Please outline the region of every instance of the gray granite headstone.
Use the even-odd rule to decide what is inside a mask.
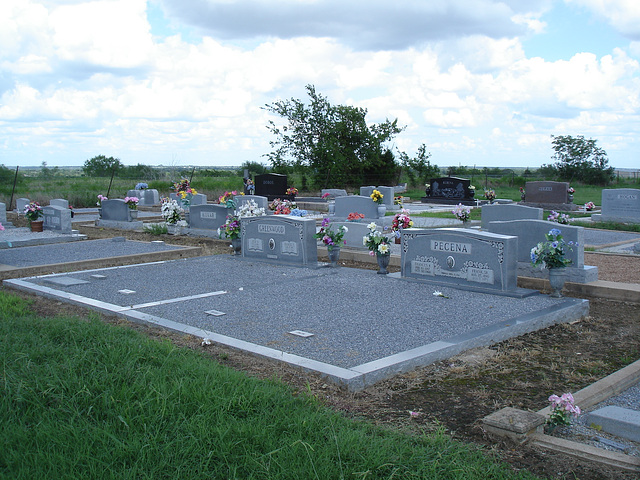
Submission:
[[[336,222],[331,222],[330,226],[333,231],[337,231],[340,226],[345,226],[348,230],[342,239],[347,243],[339,246],[352,249],[362,249],[367,250],[367,247],[363,243],[363,237],[371,233],[368,227],[368,223],[360,222],[346,222],[338,221]],[[390,239],[392,236],[391,231],[388,235]],[[381,231],[382,229],[379,225],[377,230]]]
[[[335,220],[345,220],[350,213],[363,213],[366,219],[374,219],[378,218],[378,204],[372,201],[372,200],[369,196],[351,195],[353,196],[339,197],[335,198]]]
[[[513,204],[486,204],[481,207],[481,215],[482,229],[487,230],[490,221],[506,221],[524,219],[543,220],[543,209],[521,205]]]
[[[25,208],[30,202],[31,201],[27,198],[18,198],[16,201],[16,210],[19,214],[23,214]]]
[[[154,189],[144,189],[140,198],[140,205],[145,206],[151,206],[160,204],[160,199],[158,190]]]
[[[71,211],[68,207],[64,207],[55,205],[49,205],[44,207],[43,208],[43,229],[63,233],[71,233],[72,229],[71,216]]]
[[[53,206],[58,206],[64,208],[69,208],[69,204],[68,200],[64,199],[51,199],[50,201],[50,205]]]
[[[128,190],[126,196],[129,197],[135,197],[139,199],[139,204],[140,206],[144,190],[138,190],[132,189],[134,190]]]
[[[189,226],[193,229],[199,229],[216,230],[225,223],[226,216],[234,212],[223,205],[215,204],[207,204],[205,205],[192,205],[190,209],[189,218]]]
[[[247,203],[252,200],[257,204],[258,208],[264,208],[266,214],[269,210],[268,206],[269,204],[267,197],[262,196],[258,195],[236,195],[234,199],[237,209],[241,207],[245,203]]]
[[[600,215],[593,215],[591,219],[604,221],[621,222],[640,223],[640,189],[625,189],[604,189],[602,192],[602,206]]]
[[[397,185],[393,187],[395,195],[396,194],[403,193],[407,191],[407,183],[402,183],[404,184]]]
[[[530,182],[526,182],[525,189],[526,193],[525,200],[527,203],[568,204],[568,193],[569,183],[565,182],[543,181],[534,181]]]
[[[520,296],[531,293],[517,288],[517,237],[485,232],[479,232],[468,229],[411,229],[403,229],[401,249],[401,276],[404,278],[477,291],[488,291],[507,295]]]
[[[101,204],[102,212],[101,219],[111,221],[126,222],[130,221],[129,208],[126,204],[123,199],[111,199],[107,200],[103,200]]]
[[[0,223],[3,227],[8,228],[13,228],[13,226],[12,222],[8,222],[7,220],[6,211],[6,204],[1,202],[0,203]]]
[[[281,215],[271,215],[273,216],[250,217],[242,217],[241,222],[242,257],[269,262],[313,267],[317,266],[317,242],[314,236],[316,232],[316,223],[314,219]]]
[[[383,195],[382,204],[387,206],[387,209],[390,209],[394,207],[394,196],[395,194],[394,187],[382,186],[377,186],[377,190]]]
[[[509,221],[498,221],[490,222],[488,226],[489,231],[505,235],[518,236],[518,249],[517,258],[519,263],[517,275],[536,278],[548,278],[548,272],[538,267],[531,266],[531,250],[540,242],[546,240],[545,235],[553,228],[559,229],[565,242],[571,241],[579,245],[566,252],[566,257],[572,261],[566,270],[568,276],[567,280],[576,283],[586,283],[598,280],[598,270],[596,266],[584,266],[584,227],[564,225],[544,220],[513,220]]]
[[[364,186],[360,187],[360,196],[365,196],[369,197],[372,193],[375,188],[376,190],[376,187],[374,186]]]
[[[190,203],[191,206],[199,205],[203,205],[207,203],[207,196],[204,194],[199,193],[194,195],[193,196]]]
[[[328,193],[330,195],[326,198],[329,199],[334,199],[337,197],[343,196],[347,196],[348,194],[346,190],[342,189],[323,189],[322,188],[321,193],[323,196]]]

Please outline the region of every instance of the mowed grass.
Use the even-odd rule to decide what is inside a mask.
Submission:
[[[194,351],[150,339],[130,329],[106,324],[95,318],[42,318],[29,314],[28,301],[0,291],[0,359],[1,365],[0,425],[0,477],[15,479],[74,479],[111,478],[162,479],[356,479],[393,478],[488,479],[534,478],[525,472],[515,473],[474,447],[452,441],[443,433],[412,435],[345,418],[306,395],[293,395],[290,389],[276,381],[261,381],[224,367]]]

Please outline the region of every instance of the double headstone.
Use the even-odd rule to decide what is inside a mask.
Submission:
[[[317,266],[317,242],[314,236],[316,232],[316,220],[282,215],[271,215],[273,216],[249,217],[243,217],[241,221],[242,257],[269,262],[313,267]]]
[[[584,228],[570,225],[562,225],[544,220],[512,220],[510,221],[491,221],[488,226],[489,231],[500,234],[518,236],[518,250],[517,255],[518,263],[518,275],[527,277],[544,278],[548,277],[548,272],[538,267],[531,266],[531,251],[538,243],[546,240],[545,235],[553,228],[559,229],[565,242],[572,242],[578,245],[566,250],[566,258],[572,261],[566,269],[568,281],[578,283],[586,283],[598,280],[598,267],[584,265]]]
[[[159,204],[160,202],[159,192],[155,189],[143,189],[137,190],[128,190],[127,195],[129,197],[137,197],[139,200],[138,206],[151,206]]]
[[[518,241],[517,237],[485,232],[480,232],[468,229],[420,229],[412,228],[402,230],[401,265],[401,277],[429,283],[446,285],[468,290],[481,291],[517,297],[533,294],[535,292],[517,288],[517,259]]]
[[[394,207],[394,198],[395,192],[394,187],[382,186],[364,186],[360,188],[360,196],[365,196],[370,197],[374,190],[378,190],[383,196],[382,200],[382,204],[386,206],[389,210]]]
[[[68,207],[68,201],[66,207],[51,204],[47,206],[43,207],[43,229],[63,233],[72,233],[71,211]],[[50,202],[53,203],[54,199]]]
[[[474,205],[474,191],[470,188],[470,180],[454,177],[431,178],[429,187],[426,191],[426,196],[422,198],[422,202],[431,203],[439,203],[451,205],[461,203],[464,205]]]
[[[592,215],[592,220],[597,221],[625,222],[630,223],[640,223],[640,189],[625,189],[604,189],[602,192],[602,207],[600,215]]]
[[[267,197],[270,201],[278,197],[282,198],[286,196],[286,192],[288,188],[287,182],[288,182],[286,175],[268,173],[266,174],[256,175],[255,180],[255,195]]]
[[[569,183],[565,182],[545,181],[533,181],[525,183],[525,203],[530,206],[563,211],[577,210],[577,206],[570,203],[569,198]]]

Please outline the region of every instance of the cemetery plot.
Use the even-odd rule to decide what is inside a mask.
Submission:
[[[134,321],[147,322],[194,335],[270,358],[319,372],[331,380],[358,389],[398,373],[448,357],[468,348],[492,343],[555,323],[572,321],[588,313],[588,301],[576,299],[555,299],[540,294],[525,298],[497,296],[439,286],[443,296],[434,296],[435,287],[416,282],[405,282],[357,269],[312,269],[240,260],[231,256],[215,256],[5,281],[5,286],[51,296],[62,300],[121,315]],[[304,337],[290,332],[305,332]],[[167,278],[180,280],[167,282]]]

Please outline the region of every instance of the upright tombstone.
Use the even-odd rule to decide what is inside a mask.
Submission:
[[[584,265],[584,227],[564,225],[544,220],[527,219],[529,220],[491,221],[488,226],[489,231],[500,234],[518,236],[518,250],[517,255],[519,276],[538,278],[548,278],[548,272],[538,267],[531,266],[531,251],[538,243],[546,240],[545,235],[553,228],[559,229],[565,242],[572,242],[578,245],[566,251],[566,258],[572,261],[566,269],[567,281],[578,283],[585,283],[598,281],[598,267]]]
[[[431,178],[429,187],[426,191],[426,196],[420,200],[424,203],[439,203],[449,205],[455,205],[460,203],[464,205],[475,205],[474,194],[474,190],[470,189],[470,180],[456,177]]]
[[[323,189],[322,188],[321,193],[324,199],[326,194],[329,196],[325,197],[329,200],[333,200],[337,197],[344,196],[348,196],[348,194],[346,190],[342,189]]]
[[[50,203],[51,206],[56,206],[68,209],[69,208],[69,204],[68,200],[64,199],[51,199],[49,203]]]
[[[363,242],[363,238],[370,233],[367,222],[359,222],[337,221],[330,223],[330,226],[333,231],[337,231],[340,226],[344,226],[348,229],[343,238],[343,244],[337,246],[360,250],[367,250],[368,248]],[[383,230],[379,224],[377,230]],[[388,234],[389,238],[392,234]]]
[[[123,199],[110,199],[101,201],[101,207],[102,211],[101,218],[108,221],[127,222],[130,222],[129,208]]]
[[[357,213],[364,214],[365,219],[378,219],[378,207],[377,203],[373,202],[371,198],[367,196],[351,195],[353,196],[339,197],[335,198],[335,213],[333,216],[337,222],[340,220],[345,221],[349,214],[350,213]]]
[[[198,193],[198,194],[193,195],[190,202],[190,206],[203,205],[207,204],[207,195]]]
[[[255,180],[255,195],[267,197],[270,202],[276,198],[281,198],[285,197],[288,186],[287,184],[288,180],[286,175],[270,173],[266,174],[256,175]]]
[[[481,291],[517,297],[527,296],[535,292],[517,288],[517,237],[485,232],[479,232],[467,229],[422,229],[412,228],[402,230],[401,255],[401,274],[403,278],[429,283],[440,284],[468,290]]]
[[[489,223],[493,221],[505,221],[525,219],[542,220],[543,218],[543,210],[544,209],[515,204],[486,204],[481,207],[481,225],[483,230],[489,230]]]
[[[7,221],[6,210],[6,204],[1,202],[0,203],[0,223],[3,227],[8,228],[14,228],[13,224],[12,223]]]
[[[227,208],[223,205],[215,204],[203,204],[199,205],[193,205],[190,207],[189,220],[189,227],[192,229],[199,229],[217,231],[218,228],[225,223],[226,215],[233,214],[233,210]]]
[[[640,223],[640,189],[632,189],[624,188],[622,189],[606,189],[602,190],[602,205],[601,214],[592,215],[592,220],[597,221],[625,222],[628,223]]]
[[[249,202],[253,200],[259,208],[264,208],[266,214],[269,212],[269,202],[267,197],[256,195],[238,195],[233,198],[236,204],[236,209],[238,209],[244,204]]]
[[[16,201],[16,212],[23,215],[25,207],[31,202],[28,198],[18,198]]]
[[[139,205],[141,204],[144,191],[143,189],[131,189],[133,190],[128,190],[126,196],[129,197],[135,197],[139,199]]]
[[[314,219],[281,215],[271,215],[273,216],[250,217],[243,217],[241,221],[242,257],[266,262],[313,267],[317,267],[317,242],[314,236],[316,232],[316,223]]]
[[[386,206],[388,210],[394,208],[394,200],[395,192],[394,187],[382,186],[378,186],[377,189],[383,196],[382,200],[382,204]]]
[[[360,196],[365,196],[369,197],[373,192],[374,188],[375,190],[377,188],[374,186],[361,186],[359,191]]]
[[[64,207],[50,204],[50,205],[43,207],[43,229],[46,230],[62,233],[72,233],[71,211],[68,207]]]
[[[530,206],[555,210],[566,211],[577,210],[578,207],[569,202],[569,183],[565,182],[543,181],[533,181],[525,183],[525,204]]]
[[[140,198],[140,205],[145,206],[152,206],[160,204],[160,198],[159,193],[157,189],[144,189]]]

